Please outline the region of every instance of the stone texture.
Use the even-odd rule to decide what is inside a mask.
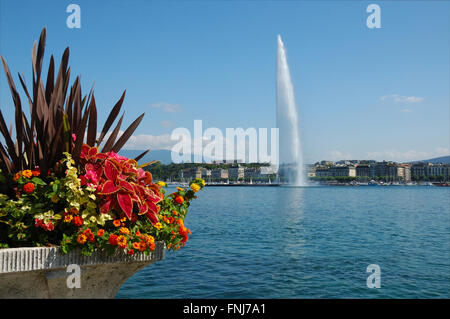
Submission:
[[[104,252],[94,252],[92,256],[87,257],[81,255],[79,250],[75,250],[66,255],[61,254],[58,247],[46,248],[37,247],[4,249],[0,249],[0,298],[113,298],[126,280],[142,268],[156,261],[163,259],[165,254],[164,242],[157,242],[154,252],[148,255],[137,253],[131,256],[119,251],[110,257]],[[68,288],[67,279],[72,273],[67,271],[67,267],[72,264],[80,265],[81,273],[80,280],[81,288]]]

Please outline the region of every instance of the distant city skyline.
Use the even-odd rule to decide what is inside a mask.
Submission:
[[[31,77],[31,49],[43,26],[48,27],[44,70],[47,66],[52,53],[58,67],[63,50],[69,45],[71,54],[69,62],[72,72],[72,82],[80,74],[84,94],[88,93],[93,83],[101,124],[106,120],[106,115],[126,88],[124,127],[142,113],[146,113],[144,120],[125,148],[130,149],[170,149],[175,142],[170,140],[171,131],[178,126],[192,129],[194,120],[202,119],[206,127],[229,128],[275,128],[276,96],[275,88],[276,66],[276,37],[279,33],[285,42],[297,101],[300,105],[300,128],[303,138],[305,162],[312,163],[323,160],[360,159],[387,160],[406,162],[450,155],[449,131],[450,43],[449,1],[407,2],[376,1],[381,9],[381,29],[368,29],[366,7],[372,2],[360,1],[331,2],[325,1],[265,1],[171,2],[138,0],[125,3],[118,1],[76,1],[81,9],[81,29],[69,29],[66,25],[68,2],[42,1],[14,1],[0,0],[0,53],[9,65],[26,111],[27,103],[17,76],[18,71],[24,74],[28,84]],[[14,120],[12,102],[3,70],[0,79],[0,106],[8,124]]]

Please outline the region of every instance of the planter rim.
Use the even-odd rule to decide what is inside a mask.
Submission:
[[[141,252],[137,252],[133,255],[127,255],[124,250],[116,250],[113,255],[108,255],[105,251],[99,250],[94,251],[91,256],[85,256],[81,255],[81,249],[75,249],[66,254],[62,254],[59,247],[31,247],[9,248],[0,249],[0,274],[16,272],[23,272],[39,270],[61,269],[73,264],[80,266],[84,266],[115,263],[152,262],[164,259],[165,251],[165,242],[159,241],[155,243],[155,250],[147,255]]]

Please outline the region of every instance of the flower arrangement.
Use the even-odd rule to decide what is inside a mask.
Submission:
[[[67,69],[68,49],[64,53],[56,82],[53,77],[54,67],[53,56],[51,60],[45,89],[41,77],[42,58],[45,41],[45,29],[43,29],[37,51],[35,43],[33,51],[33,92],[31,96],[20,76],[21,83],[29,100],[31,119],[30,123],[22,110],[20,100],[5,60],[1,57],[16,109],[16,134],[13,142],[12,132],[7,130],[3,116],[0,110],[0,129],[6,145],[0,144],[0,248],[31,246],[46,246],[59,245],[63,254],[80,247],[82,255],[90,255],[98,249],[110,252],[120,249],[131,255],[140,252],[147,254],[154,250],[156,241],[163,241],[169,250],[178,250],[185,245],[191,231],[185,227],[184,222],[190,203],[205,185],[202,179],[191,180],[188,188],[180,188],[169,194],[165,182],[154,183],[151,173],[144,169],[153,162],[141,165],[137,162],[146,152],[134,159],[119,156],[118,152],[132,134],[142,119],[142,115],[117,139],[123,115],[104,144],[103,140],[118,115],[124,98],[124,94],[111,111],[101,132],[97,134],[97,118],[95,101],[92,90],[88,98],[82,97],[78,76],[67,100],[65,94],[70,73]]]

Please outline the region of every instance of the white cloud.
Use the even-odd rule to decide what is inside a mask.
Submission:
[[[408,113],[414,112],[410,109],[402,109],[401,112]]]
[[[385,101],[387,100],[388,101],[390,100],[395,102],[412,103],[419,103],[423,101],[424,99],[423,97],[411,96],[404,96],[397,94],[391,94],[389,95],[385,95],[380,97],[380,100]]]
[[[139,135],[132,135],[128,140],[124,146],[122,147],[123,149],[136,150],[152,149],[155,150],[169,150],[179,141],[175,140],[171,140],[170,134],[157,135],[141,134]],[[111,133],[112,132],[108,132],[105,136],[103,140],[102,145],[107,141]],[[116,142],[124,132],[123,130],[120,130],[116,139]]]
[[[126,149],[131,149],[140,150],[144,149],[165,150],[170,150],[177,141],[171,140],[170,134],[159,135],[150,135],[143,134],[139,135],[132,135],[123,148]]]
[[[182,109],[179,104],[172,104],[165,102],[159,102],[152,104],[151,107],[156,108],[158,108],[165,112],[173,113],[182,111]]]

